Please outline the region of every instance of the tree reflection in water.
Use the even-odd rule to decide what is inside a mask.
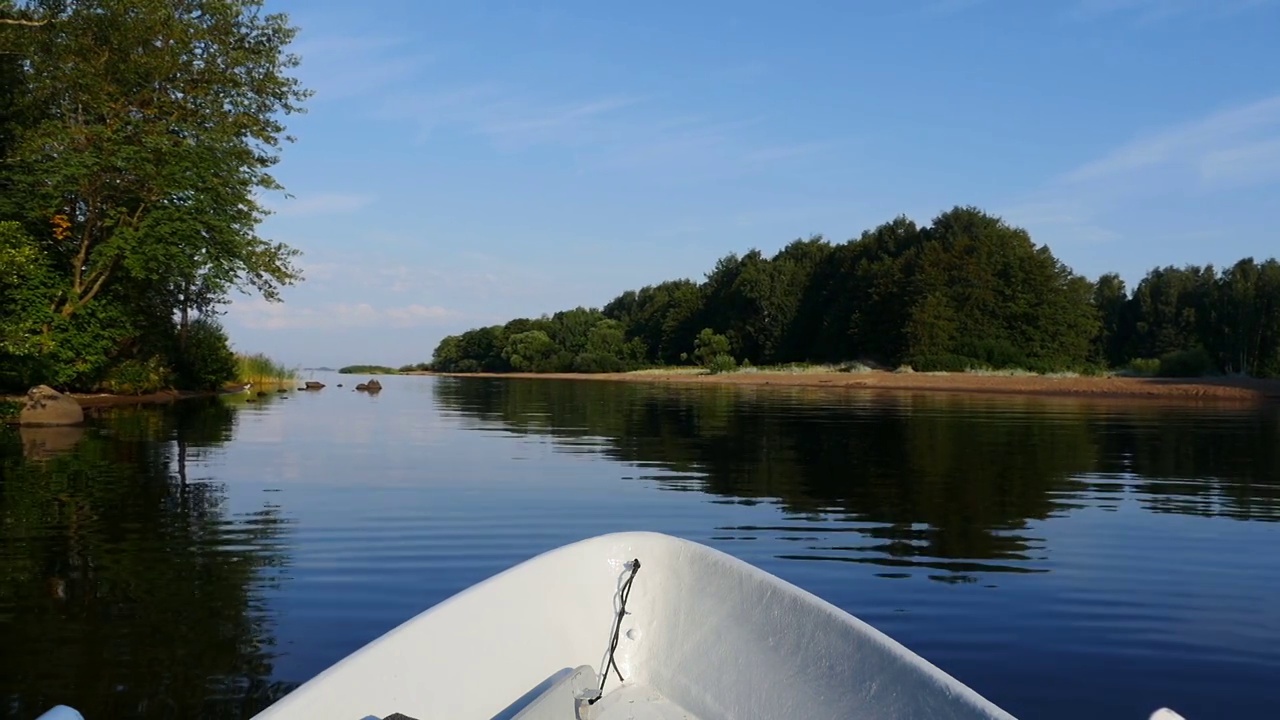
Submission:
[[[604,455],[621,462],[664,470],[650,478],[670,490],[697,490],[740,502],[775,500],[788,515],[844,520],[849,542],[823,542],[788,557],[935,568],[950,572],[934,579],[965,582],[965,573],[980,571],[1036,572],[1041,540],[1027,530],[1031,523],[1069,511],[1079,503],[1114,504],[1126,493],[1136,493],[1149,510],[1275,521],[1280,519],[1280,429],[1275,412],[1250,408],[1194,414],[1152,404],[1084,404],[1075,400],[862,393],[806,389],[666,386],[618,382],[521,381],[443,378],[434,385],[438,404],[467,418],[511,431],[555,437],[567,451],[590,439]],[[765,532],[799,534],[813,527],[798,524],[769,527],[728,527],[722,539]],[[842,534],[828,523],[822,534]]]
[[[221,403],[188,401],[164,409],[119,409],[106,412],[87,429],[0,431],[0,649],[0,715],[12,718],[32,718],[58,702],[73,705],[89,718],[147,718],[248,717],[290,689],[270,682],[274,643],[269,617],[259,597],[285,562],[280,547],[286,524],[271,504],[245,516],[231,516],[225,508],[225,488],[202,477],[203,462],[231,437],[235,411]]]

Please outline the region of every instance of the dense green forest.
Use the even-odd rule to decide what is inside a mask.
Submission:
[[[1280,262],[1244,259],[1224,271],[1198,266],[1154,268],[1131,292],[1114,272],[1091,281],[1072,271],[1026,232],[974,207],[956,207],[938,216],[926,227],[901,216],[840,245],[818,237],[793,241],[771,258],[756,250],[722,258],[700,283],[684,278],[625,292],[601,308],[577,308],[534,319],[522,318],[444,338],[434,352],[431,367],[440,372],[608,372],[688,363],[726,372],[744,361],[758,366],[802,362],[833,363],[853,361],[893,368],[906,364],[921,371],[1015,368],[1038,372],[1097,372],[1111,367],[1178,377],[1220,372],[1280,377]]]
[[[288,74],[298,60],[284,51],[296,33],[283,14],[264,14],[259,0],[0,0],[0,253],[0,391],[15,391],[40,382],[62,389],[143,392],[167,386],[210,388],[234,377],[237,365],[216,315],[232,291],[256,292],[274,301],[281,287],[300,280],[291,247],[259,237],[255,229],[266,213],[261,194],[282,189],[269,172],[286,140],[283,117],[299,110],[308,93]]]

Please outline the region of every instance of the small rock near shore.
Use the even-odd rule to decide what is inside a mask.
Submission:
[[[38,385],[28,391],[26,401],[19,415],[19,425],[28,426],[60,426],[81,424],[84,420],[84,413],[79,403],[72,397],[64,395],[45,385]]]

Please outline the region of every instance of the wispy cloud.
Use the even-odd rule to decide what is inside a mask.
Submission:
[[[1184,123],[1148,131],[1053,179],[1002,211],[1007,220],[1030,230],[1035,238],[1059,247],[1081,248],[1131,237],[1149,239],[1152,213],[1165,216],[1176,214],[1194,197],[1201,225],[1163,229],[1160,234],[1167,241],[1176,234],[1186,239],[1196,236],[1221,237],[1228,232],[1223,222],[1241,213],[1231,205],[1265,193],[1280,182],[1280,95],[1212,112]]]
[[[1143,24],[1178,18],[1196,18],[1229,17],[1240,13],[1264,8],[1275,4],[1275,0],[1078,0],[1068,11],[1068,17],[1075,20],[1092,21],[1110,18],[1119,15],[1128,16]]]
[[[302,216],[345,214],[358,211],[370,205],[375,199],[372,195],[359,193],[321,193],[286,199],[272,198],[264,203],[277,215],[293,217]]]
[[[1265,158],[1275,156],[1280,138],[1280,95],[1262,100],[1216,112],[1195,121],[1157,131],[1138,137],[1107,154],[1067,173],[1061,181],[1071,185],[1109,183],[1143,174],[1156,174],[1161,181],[1167,182],[1177,176],[1198,178],[1208,185],[1234,184],[1245,178],[1264,180],[1275,175],[1259,172],[1259,167],[1266,164]]]
[[[404,94],[389,99],[384,108],[384,117],[418,124],[420,142],[430,142],[443,130],[484,138],[498,151],[517,151],[546,146],[573,149],[573,160],[581,166],[599,170],[638,169],[657,166],[674,173],[681,169],[718,167],[729,173],[745,164],[781,163],[822,152],[836,142],[803,140],[779,143],[775,136],[767,144],[753,140],[751,130],[767,120],[763,117],[710,117],[688,108],[666,109],[654,98],[623,93],[588,96],[577,99],[550,99],[502,89],[498,84],[484,83],[433,93]]]
[[[324,102],[349,99],[378,92],[406,81],[434,61],[434,55],[422,51],[407,39],[387,36],[367,35],[336,35],[309,37],[305,35],[292,49],[303,59],[298,73],[305,86],[316,92],[315,101]]]
[[[237,324],[247,328],[265,330],[302,329],[320,329],[354,327],[378,327],[405,328],[436,324],[456,319],[460,314],[442,307],[417,304],[386,307],[377,307],[368,303],[331,303],[314,306],[285,303],[271,303],[258,298],[232,302],[228,314]]]
[[[605,116],[638,103],[641,98],[619,94],[549,102],[531,99],[514,92],[504,91],[497,84],[483,83],[440,92],[403,94],[389,98],[382,114],[391,119],[411,121],[419,127],[421,141],[428,140],[436,130],[453,129],[486,137],[496,144],[519,148],[541,144],[563,144],[583,141],[589,134],[598,134]]]
[[[1280,136],[1245,145],[1209,152],[1200,161],[1201,176],[1207,182],[1219,185],[1253,185],[1280,179]]]

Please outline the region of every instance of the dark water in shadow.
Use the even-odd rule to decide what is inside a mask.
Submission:
[[[258,402],[186,403],[163,409],[111,411],[82,431],[0,432],[0,717],[30,718],[59,701],[99,718],[245,718],[328,665],[428,606],[538,552],[590,535],[628,529],[653,529],[705,542],[759,565],[876,625],[1009,711],[1023,718],[1142,718],[1162,704],[1193,718],[1274,715],[1280,692],[1280,419],[1275,410],[1001,398],[984,399],[761,388],[665,388],[615,383],[391,377],[375,397],[333,387],[360,379],[333,375],[326,390]]]

